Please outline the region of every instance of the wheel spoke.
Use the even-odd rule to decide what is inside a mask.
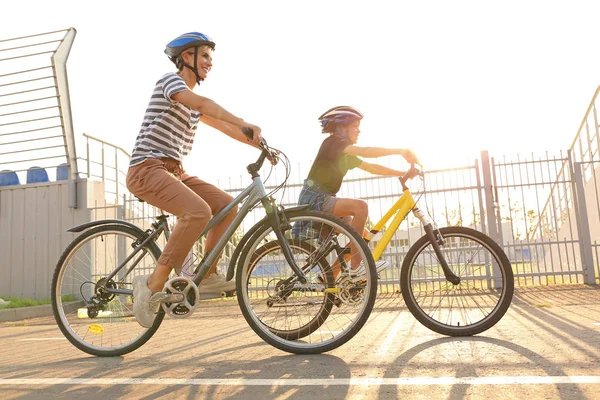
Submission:
[[[162,320],[164,314],[159,313],[154,327],[149,329],[142,328],[133,317],[131,296],[122,294],[111,294],[106,288],[132,289],[131,283],[124,282],[124,275],[133,261],[118,272],[113,279],[107,279],[118,266],[120,260],[126,259],[128,252],[133,250],[132,244],[139,239],[138,232],[128,227],[114,225],[93,228],[81,234],[67,249],[61,258],[54,275],[52,303],[57,315],[57,323],[67,338],[77,347],[86,352],[96,355],[116,355],[125,354],[138,347],[150,338]],[[139,253],[142,257],[134,257],[138,262],[131,275],[145,275],[144,269],[154,268],[160,252],[157,247],[153,248],[148,247]]]
[[[349,340],[365,322],[372,307],[376,293],[374,263],[366,245],[362,239],[342,221],[321,212],[308,212],[289,217],[290,224],[302,223],[309,229],[301,236],[294,236],[294,229],[289,242],[293,256],[308,278],[308,284],[295,283],[294,288],[287,283],[294,274],[283,255],[281,247],[270,227],[266,226],[254,237],[241,257],[237,273],[244,277],[245,287],[238,288],[238,301],[247,320],[254,330],[269,343],[284,350],[297,353],[317,353],[335,348]],[[359,250],[356,255],[364,259],[369,267],[367,282],[362,290],[357,292],[350,285],[344,288],[334,282],[334,273],[339,270],[338,256],[343,257],[344,249],[352,243]],[[259,287],[257,282],[267,282]],[[325,287],[332,290],[324,292]]]

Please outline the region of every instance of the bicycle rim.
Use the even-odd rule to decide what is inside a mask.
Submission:
[[[407,306],[416,318],[427,327],[439,333],[454,336],[465,336],[480,333],[490,328],[500,320],[510,305],[514,288],[514,280],[510,263],[501,248],[491,239],[482,233],[465,227],[440,228],[445,243],[440,247],[452,272],[460,278],[460,283],[455,285],[447,281],[431,244],[426,237],[419,239],[408,252],[402,267],[401,278],[402,293]]]
[[[159,312],[152,327],[147,329],[140,326],[133,315],[133,299],[131,295],[120,294],[114,295],[102,289],[103,283],[112,288],[125,289],[132,289],[132,281],[135,275],[145,275],[151,273],[155,266],[160,253],[157,247],[152,243],[139,252],[113,279],[107,280],[108,275],[116,268],[120,260],[124,260],[131,252],[133,243],[138,239],[138,233],[131,228],[120,226],[101,226],[85,232],[66,249],[59,262],[53,279],[52,302],[55,318],[61,330],[72,344],[87,353],[100,356],[112,356],[125,354],[138,348],[152,336],[164,318],[164,313]],[[140,258],[135,268],[125,277],[127,271],[134,261]],[[101,303],[98,307],[90,309],[87,305],[92,301]]]
[[[277,242],[274,232],[266,225],[257,231],[244,250],[238,266],[238,300],[243,313],[251,327],[268,343],[285,351],[303,354],[318,353],[338,347],[353,337],[365,323],[372,309],[376,293],[376,276],[373,259],[364,241],[343,221],[324,213],[303,211],[288,216],[290,225],[309,221],[314,229],[310,234],[294,238],[290,242],[296,263],[304,270],[308,280],[307,285],[296,281],[292,286],[296,277],[281,251],[265,251],[265,245]],[[339,245],[339,249],[346,248],[351,243],[358,249],[344,265],[364,263],[366,271],[363,280],[340,279],[334,282],[334,270],[339,264],[338,257],[344,257],[335,250],[325,251],[328,245],[334,243]],[[278,244],[271,246],[279,248]]]

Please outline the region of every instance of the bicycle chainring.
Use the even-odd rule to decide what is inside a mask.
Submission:
[[[347,277],[343,277],[336,285],[338,289],[337,297],[345,304],[348,305],[354,305],[358,304],[363,301],[365,294],[365,282],[357,282]]]
[[[191,315],[199,305],[200,299],[199,289],[195,283],[189,278],[182,276],[177,276],[166,282],[163,291],[169,294],[181,294],[184,300],[180,302],[165,302],[161,303],[162,307],[166,314],[174,318],[185,318]]]

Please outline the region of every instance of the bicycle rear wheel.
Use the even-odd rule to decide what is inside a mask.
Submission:
[[[439,246],[452,272],[460,278],[460,283],[455,285],[447,281],[428,237],[424,235],[410,248],[403,262],[400,278],[400,283],[403,297],[407,306],[416,319],[433,331],[450,336],[467,336],[480,333],[494,326],[503,316],[511,303],[514,289],[514,278],[510,262],[501,247],[486,235],[481,232],[465,227],[447,227],[438,229],[445,242]]]
[[[104,289],[132,289],[133,276],[152,273],[161,252],[156,243],[152,241],[145,245],[111,280],[107,278],[116,268],[133,250],[134,243],[142,240],[142,233],[130,227],[119,225],[103,225],[85,231],[68,246],[59,260],[52,280],[52,305],[54,316],[60,329],[68,340],[75,346],[86,353],[98,356],[116,356],[128,353],[140,347],[156,332],[164,317],[162,309],[158,313],[152,326],[147,329],[140,326],[136,321],[132,311],[134,298],[127,294],[113,294]],[[132,264],[138,261],[133,270],[127,273]]]
[[[308,283],[301,283],[287,262],[270,224],[265,220],[247,243],[240,257],[236,274],[237,296],[242,313],[253,330],[268,343],[284,351],[301,354],[320,353],[334,349],[350,340],[366,322],[374,305],[377,279],[374,261],[365,241],[345,222],[329,214],[315,211],[297,210],[284,213],[291,226],[305,226],[298,232],[287,231],[285,236],[294,236],[288,239],[294,260],[308,278]],[[344,269],[361,264],[365,267],[364,276],[350,278],[346,272],[338,275],[338,268]],[[349,249],[352,245],[356,250],[353,255]]]
[[[294,328],[289,327],[285,329],[281,329],[275,326],[271,328],[271,332],[284,339],[291,340],[299,339],[307,336],[316,331],[327,318],[330,313],[335,301],[335,294],[333,292],[324,292],[324,297],[321,303],[321,309],[314,312],[312,317],[309,315],[305,322],[299,324]],[[253,272],[256,276],[264,277],[267,268],[275,262],[285,262],[280,244],[277,240],[268,242],[259,248],[253,253],[251,263],[248,270]],[[328,288],[335,288],[334,276],[331,267],[324,257],[304,272],[309,276],[309,279],[320,279],[323,289]],[[290,239],[289,243],[295,259],[298,265],[302,265],[316,250],[314,246],[308,242],[302,240]]]

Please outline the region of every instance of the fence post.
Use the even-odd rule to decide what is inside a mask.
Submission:
[[[75,28],[70,28],[55,52],[51,58],[55,82],[58,98],[64,140],[69,168],[68,184],[69,198],[68,205],[72,208],[78,208],[77,186],[78,170],[75,141],[72,117],[70,97],[66,68],[66,64],[76,33]]]
[[[483,188],[485,193],[486,205],[487,233],[495,242],[499,243],[498,227],[496,219],[496,202],[494,198],[493,184],[492,180],[489,154],[487,150],[483,150],[481,153],[481,168],[483,176]]]
[[[487,232],[487,224],[485,220],[485,208],[483,202],[483,194],[482,196],[483,188],[481,182],[481,178],[479,164],[479,160],[475,159],[475,166],[474,164],[476,179],[477,193],[479,209],[480,217],[480,222],[481,228],[483,232]]]
[[[584,188],[583,172],[582,174],[583,163],[579,162],[574,162],[572,172],[575,183],[576,190],[574,194],[574,206],[577,223],[577,227],[579,239],[579,245],[584,278],[584,283],[592,285],[595,284],[595,271],[594,267],[590,232]]]

